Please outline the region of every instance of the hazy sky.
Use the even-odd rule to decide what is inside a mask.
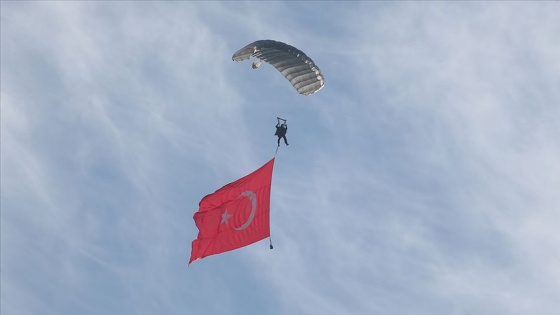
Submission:
[[[1,1],[1,315],[243,314],[484,315],[557,315],[560,308],[560,25],[560,2],[287,2]],[[276,157],[271,194],[271,230],[274,250],[268,250],[268,240],[186,265],[197,230],[192,217],[202,197],[264,165],[276,150],[275,125],[277,116],[288,119],[288,147],[281,147]],[[309,97],[302,96],[271,66],[264,63],[258,71],[251,69],[251,61],[232,62],[232,53],[258,39],[274,39],[296,46],[312,57],[325,76],[325,88]]]

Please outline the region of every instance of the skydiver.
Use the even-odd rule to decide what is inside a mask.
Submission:
[[[290,145],[288,143],[285,135],[287,132],[288,126],[287,128],[287,123],[285,122],[281,124],[280,121],[279,121],[276,126],[276,131],[275,135],[278,136],[278,148],[280,145],[280,140],[283,138],[286,145]]]

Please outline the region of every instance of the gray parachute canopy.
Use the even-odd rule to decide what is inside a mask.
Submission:
[[[311,58],[297,48],[281,42],[272,40],[258,40],[238,50],[232,57],[232,61],[240,61],[255,57],[270,64],[283,74],[286,79],[289,80],[294,87],[300,94],[307,95],[313,94],[323,88],[324,84],[324,79],[318,67]],[[261,64],[256,62],[252,64],[254,69],[258,68]]]

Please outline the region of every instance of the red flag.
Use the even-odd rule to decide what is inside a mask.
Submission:
[[[271,181],[274,161],[274,157],[259,169],[234,182],[228,184],[211,194],[204,197],[199,204],[199,209],[193,217],[199,230],[198,237],[192,243],[192,250],[189,264],[193,261],[212,255],[236,249],[253,243],[270,236],[269,217]]]

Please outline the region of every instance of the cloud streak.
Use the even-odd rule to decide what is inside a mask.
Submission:
[[[553,314],[558,308],[560,284],[557,227],[560,183],[558,111],[559,57],[557,4],[503,3],[351,3],[347,5],[279,2],[256,6],[252,3],[114,3],[2,2],[2,314],[154,314],[248,313],[291,314],[389,313],[410,314]],[[280,148],[275,166],[271,204],[273,251],[264,242],[186,266],[191,241],[197,234],[191,218],[201,197],[265,164],[275,148],[274,125],[276,115],[288,117],[290,146]],[[308,52],[326,75],[326,89],[307,98],[300,97],[270,66],[253,71],[248,63],[232,63],[231,54],[248,42],[267,37],[288,42]]]

